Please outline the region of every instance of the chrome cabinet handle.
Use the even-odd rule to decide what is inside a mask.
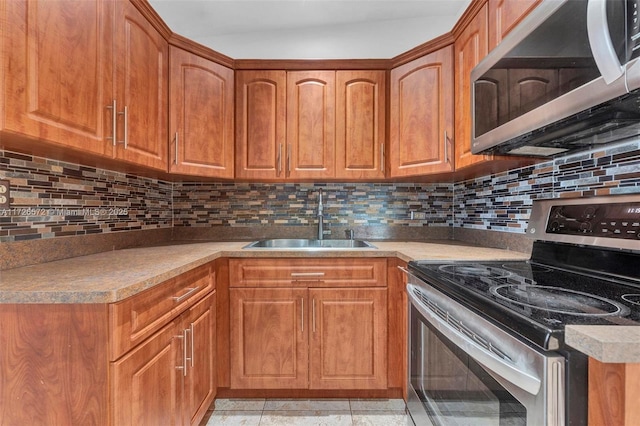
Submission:
[[[301,298],[301,330],[304,334],[304,298]]]
[[[191,350],[191,355],[190,359],[192,368],[194,367],[195,349],[194,350],[195,344],[195,343],[194,323],[190,323],[190,327],[188,330],[190,334],[191,338],[191,346],[190,344]]]
[[[314,334],[316,331],[316,327],[315,308],[315,297],[312,301],[312,330]]]
[[[183,375],[187,377],[187,370],[189,358],[187,356],[187,347],[188,335],[187,337],[189,330],[184,328],[183,333],[183,356],[184,364]]]
[[[124,148],[127,149],[128,147],[128,108],[126,105],[124,108]]]
[[[181,302],[182,301],[187,298],[195,292],[199,290],[199,286],[191,288],[187,288],[187,292],[180,296],[173,296],[172,299],[177,303]]]
[[[278,148],[277,163],[277,176],[280,176],[282,171],[282,149],[283,145],[284,144],[280,143]]]
[[[106,108],[112,110],[112,136],[110,137],[106,137],[106,139],[111,140],[114,147],[116,146],[117,142],[117,102],[114,98],[111,105],[107,105]]]
[[[384,174],[385,168],[385,144],[383,143],[381,143],[381,155],[380,169]]]
[[[291,275],[292,278],[298,278],[319,277],[324,277],[326,273],[322,272],[301,272],[303,273],[292,272]]]
[[[449,147],[447,131],[446,129],[444,132],[444,159],[445,163],[448,163],[449,161],[449,154],[448,149],[449,151]]]
[[[128,147],[128,108],[129,107],[125,106],[123,111],[116,114],[120,115],[124,115],[124,137],[123,141],[119,141],[116,143],[122,143],[124,144],[124,148],[127,149]]]
[[[179,148],[178,149],[179,141],[179,134],[176,130],[175,135],[175,153],[174,164],[176,165],[178,164]]]
[[[183,330],[183,333],[174,337],[182,340],[183,352],[183,354],[182,365],[181,365],[174,367],[178,370],[182,370],[183,374],[183,376],[186,376],[187,372],[186,355],[186,338],[185,331],[187,330]]]
[[[291,144],[289,144],[287,150],[287,176],[290,175],[291,171]]]

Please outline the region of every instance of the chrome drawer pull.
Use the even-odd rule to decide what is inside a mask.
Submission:
[[[181,302],[182,301],[187,298],[195,292],[199,290],[199,286],[197,287],[191,288],[187,288],[187,292],[181,296],[173,296],[172,299],[177,303]]]
[[[322,272],[308,272],[300,273],[292,272],[291,275],[292,278],[299,278],[320,277],[324,277],[326,273]]]

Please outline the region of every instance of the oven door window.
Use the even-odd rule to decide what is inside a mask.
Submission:
[[[439,332],[431,328],[418,312],[414,311],[411,316],[411,362],[410,383],[419,397],[434,425],[472,425],[476,426],[501,425],[507,426],[526,425],[526,408],[518,401],[477,363],[462,350],[450,342]]]

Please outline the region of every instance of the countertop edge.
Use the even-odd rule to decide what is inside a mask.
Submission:
[[[565,328],[565,341],[568,345],[581,352],[603,363],[640,363],[640,327],[618,325],[614,326],[578,325],[570,325]]]

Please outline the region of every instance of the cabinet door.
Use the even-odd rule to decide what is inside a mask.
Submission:
[[[451,46],[440,50],[391,70],[390,129],[390,177],[410,176],[453,171],[453,149],[452,145],[454,108],[453,101],[453,61]]]
[[[486,3],[456,40],[454,45],[455,63],[455,85],[456,89],[455,96],[455,142],[456,170],[492,159],[486,155],[475,155],[471,154],[472,132],[471,95],[471,70],[488,54],[488,16]]]
[[[169,49],[170,57],[170,93],[169,110],[171,134],[169,170],[172,172],[203,176],[229,178],[233,177],[234,146],[233,131],[233,70],[173,46]]]
[[[311,304],[310,373],[310,389],[387,389],[387,290],[376,288],[350,289],[334,289],[309,289]]]
[[[489,50],[495,48],[510,31],[534,8],[539,4],[541,0],[488,0],[489,14]]]
[[[284,178],[286,133],[286,71],[237,71],[236,76],[236,177],[256,179],[264,178],[269,179]]]
[[[287,176],[293,179],[316,178],[334,178],[335,171],[335,71],[296,71],[287,73]]]
[[[120,426],[134,426],[181,425],[184,375],[182,371],[184,347],[184,335],[177,318],[159,332],[115,362],[111,363],[111,392],[113,412],[113,424]]]
[[[185,378],[185,417],[182,424],[197,425],[208,409],[215,396],[216,390],[216,365],[215,361],[216,317],[215,303],[216,303],[215,292],[201,301],[184,314],[183,326],[187,331],[188,341],[187,352],[187,374]]]
[[[130,1],[117,1],[116,6],[116,43],[115,58],[116,66],[118,125],[117,134],[117,158],[133,163],[167,171],[168,109],[168,44]]]
[[[4,88],[0,95],[0,129],[13,135],[25,136],[81,151],[112,156],[113,144],[107,139],[112,134],[110,106],[114,95],[112,86],[113,78],[112,65],[113,11],[114,1],[40,1],[10,0],[2,3],[0,9],[2,56],[0,63],[0,87]],[[10,144],[25,144],[3,136],[3,146]]]
[[[242,389],[296,389],[308,387],[308,322],[305,317],[307,310],[307,289],[232,288],[230,292],[230,325],[231,388]]]
[[[336,177],[348,179],[376,179],[385,177],[384,151],[385,145],[386,88],[384,71],[336,71]]]

